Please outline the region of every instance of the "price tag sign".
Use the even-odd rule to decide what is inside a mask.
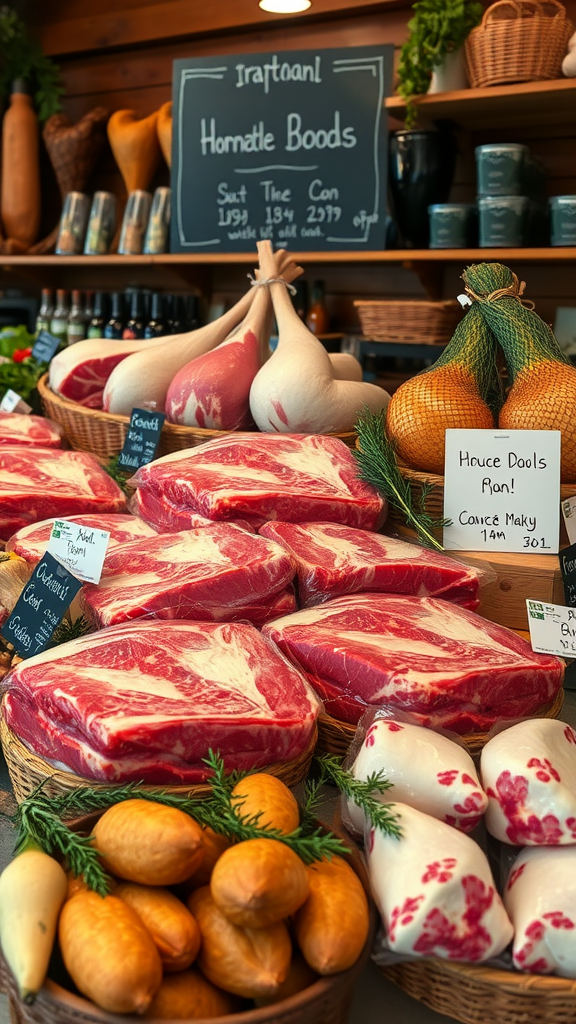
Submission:
[[[38,362],[49,363],[58,350],[60,345],[60,339],[45,330],[40,331],[37,339],[32,349],[32,355]]]
[[[568,498],[561,503],[561,507],[564,521],[569,541],[571,545],[576,543],[576,498]]]
[[[559,552],[559,558],[564,590],[566,604],[570,607],[576,607],[576,544],[572,544],[570,547],[563,549]]]
[[[563,606],[535,601],[527,599],[527,606],[531,645],[534,652],[557,655],[566,658],[576,658],[576,608],[568,608]]]
[[[154,460],[156,454],[165,417],[165,414],[134,408],[131,414],[131,419],[123,449],[120,453],[118,463],[120,469],[135,470]]]
[[[23,658],[31,657],[45,650],[71,602],[82,586],[82,582],[76,578],[49,553],[47,552],[37,565],[29,581],[22,592],[10,616],[1,629],[2,635],[6,641],[13,645],[18,655]]]
[[[53,556],[80,580],[95,584],[99,583],[110,536],[110,532],[94,528],[90,528],[72,522],[55,520],[47,550]]]
[[[444,547],[449,550],[539,553],[557,553],[559,542],[560,492],[560,451],[561,435],[559,431],[504,431],[447,429],[446,434],[444,517],[452,521],[452,525],[444,528]]]
[[[31,412],[31,407],[22,399],[20,395],[11,389],[9,389],[4,395],[0,404],[0,411],[27,414]]]

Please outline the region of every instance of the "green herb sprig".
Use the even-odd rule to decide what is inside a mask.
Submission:
[[[56,629],[52,637],[49,647],[51,648],[81,637],[90,632],[93,628],[90,622],[83,616],[79,616],[73,621],[63,620]]]
[[[127,494],[131,491],[127,486],[128,475],[125,470],[121,469],[119,466],[119,454],[112,457],[107,464],[103,467],[106,473],[116,482],[123,492]]]
[[[389,504],[401,512],[407,524],[413,528],[422,544],[440,551],[445,549],[434,536],[432,531],[451,525],[451,520],[442,518],[436,519],[429,514],[425,506],[426,498],[430,492],[432,485],[423,485],[419,501],[419,508],[415,508],[412,491],[409,483],[400,473],[394,448],[386,436],[383,411],[375,413],[366,410],[360,417],[356,426],[360,448],[353,451],[360,470],[361,479],[375,487],[387,500]]]
[[[332,782],[349,800],[353,800],[363,812],[373,827],[397,839],[402,838],[402,831],[397,818],[391,810],[391,805],[382,803],[374,797],[375,792],[382,795],[394,785],[387,780],[383,771],[372,773],[364,780],[355,779],[350,772],[343,769],[338,758],[330,755],[325,755],[319,759],[321,771],[321,782]]]

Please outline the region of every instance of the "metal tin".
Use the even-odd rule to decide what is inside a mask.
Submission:
[[[519,196],[525,193],[525,166],[529,156],[529,151],[527,146],[520,144],[510,143],[478,146],[475,150],[477,169],[477,192],[479,196]]]
[[[171,190],[167,187],[160,187],[155,190],[148,222],[144,246],[144,253],[154,254],[167,252],[170,222],[171,198]]]
[[[93,198],[84,247],[84,255],[104,255],[109,252],[116,228],[116,198],[111,192],[97,191]]]
[[[151,194],[143,190],[136,190],[130,193],[124,215],[118,251],[121,254],[129,255],[142,254],[144,242],[152,200]]]
[[[59,232],[55,250],[57,255],[77,255],[82,253],[90,204],[89,196],[79,192],[69,192],[65,197],[60,221]]]
[[[479,247],[522,247],[526,242],[530,201],[526,196],[511,196],[483,196],[478,198],[479,222]]]
[[[551,227],[551,246],[576,246],[576,195],[564,195],[549,198]]]
[[[476,206],[472,204],[444,203],[446,204],[434,204],[428,207],[430,226],[430,248],[438,249],[447,248],[465,248],[476,244],[477,226],[477,215]]]

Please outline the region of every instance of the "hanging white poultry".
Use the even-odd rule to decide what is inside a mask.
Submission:
[[[270,289],[279,335],[277,349],[254,378],[250,393],[250,407],[254,420],[261,431],[277,431],[283,433],[317,433],[346,432],[353,428],[358,416],[366,406],[375,412],[386,408],[390,398],[387,392],[375,385],[363,382],[337,379],[330,359],[323,345],[306,327],[299,318],[284,283],[271,283]],[[261,275],[267,280],[277,277],[270,241],[258,242]]]

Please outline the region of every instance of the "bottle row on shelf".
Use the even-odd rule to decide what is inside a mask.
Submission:
[[[199,325],[198,297],[194,295],[168,294],[138,290],[111,293],[73,290],[70,296],[66,290],[58,289],[54,295],[52,289],[42,289],[41,303],[36,322],[36,335],[45,330],[65,344],[69,345],[88,338],[126,339],[151,338],[192,330]]]

